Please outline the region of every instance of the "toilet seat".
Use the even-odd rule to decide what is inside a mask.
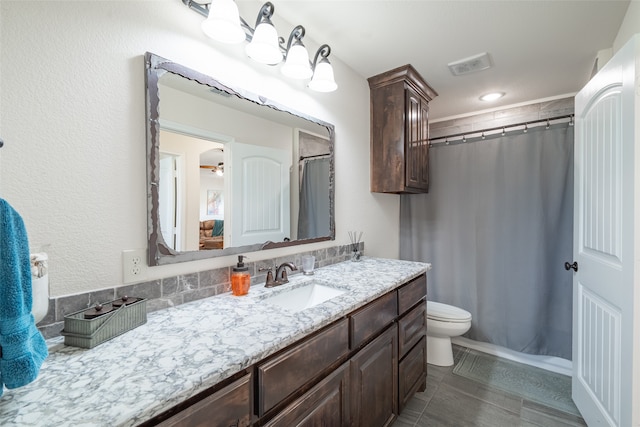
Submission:
[[[469,322],[472,317],[470,313],[460,308],[445,304],[431,301],[427,301],[427,318],[430,319],[445,322],[458,323]]]

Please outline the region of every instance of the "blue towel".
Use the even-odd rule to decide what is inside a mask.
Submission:
[[[35,325],[35,319],[31,313],[32,305],[32,288],[30,254],[26,230],[22,218],[5,200],[0,198],[0,366],[0,397],[3,390],[3,384],[10,389],[23,386],[35,380],[42,364],[48,353],[45,341]]]

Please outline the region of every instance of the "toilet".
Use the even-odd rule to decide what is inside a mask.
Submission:
[[[451,342],[451,338],[462,335],[470,329],[472,316],[469,312],[460,308],[445,304],[431,301],[427,301],[427,306],[426,310],[427,318],[427,363],[439,366],[451,366],[454,362]]]

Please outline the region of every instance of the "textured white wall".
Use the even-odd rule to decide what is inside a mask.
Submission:
[[[347,230],[363,230],[368,254],[393,258],[398,256],[399,196],[369,193],[369,94],[366,79],[339,62],[340,46],[332,46],[332,61],[340,88],[337,92],[319,95],[306,90],[303,83],[282,79],[277,67],[260,66],[245,58],[241,47],[217,45],[204,37],[199,27],[202,18],[184,6],[180,0],[122,2],[69,1],[69,2],[0,1],[0,136],[5,142],[0,159],[0,194],[21,213],[27,226],[32,250],[49,252],[52,297],[122,285],[122,250],[146,247],[145,145],[143,52],[149,51],[211,75],[224,82],[255,92],[336,125],[336,241],[249,254],[252,261],[313,249],[348,243]],[[231,265],[235,257],[226,258],[150,268],[148,278],[157,278]],[[311,34],[305,40],[311,52],[317,48]],[[283,26],[282,34],[294,26]]]

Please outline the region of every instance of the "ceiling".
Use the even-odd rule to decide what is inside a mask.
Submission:
[[[506,1],[464,0],[271,0],[275,7],[274,21],[279,28],[275,15],[293,24],[305,26],[307,36],[318,43],[329,43],[333,55],[365,78],[408,63],[412,64],[439,95],[430,105],[430,119],[435,119],[471,113],[486,109],[575,93],[589,80],[598,51],[612,47],[630,1],[606,0],[512,0]],[[493,68],[461,76],[453,76],[446,64],[484,52],[489,53]],[[261,3],[254,0],[238,0],[242,10],[256,9],[252,16],[243,13],[243,17],[253,25]],[[507,94],[500,100],[489,104],[478,99],[481,94],[499,90]],[[289,29],[278,28],[280,36],[287,38]],[[307,43],[312,56],[317,46]],[[340,75],[336,73],[336,81],[340,87]]]

